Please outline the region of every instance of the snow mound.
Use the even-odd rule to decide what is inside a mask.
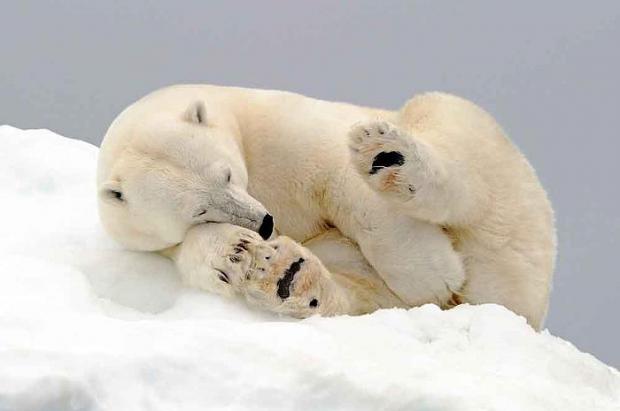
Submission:
[[[462,306],[444,313],[432,305],[410,310],[384,310],[362,317],[315,318],[299,321],[254,312],[240,302],[227,300],[181,286],[171,262],[158,256],[122,250],[103,234],[97,215],[94,183],[97,147],[43,130],[24,131],[5,126],[0,127],[0,200],[0,410],[174,410],[235,409],[468,410],[620,410],[620,374],[588,354],[581,353],[573,345],[545,332],[536,334],[523,319],[498,306]]]

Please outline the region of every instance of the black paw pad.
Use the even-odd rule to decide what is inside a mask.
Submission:
[[[381,152],[374,158],[371,169],[370,174],[376,174],[380,169],[393,166],[400,166],[404,164],[405,160],[404,156],[400,153],[395,151],[389,152]]]
[[[303,258],[299,258],[297,261],[293,262],[285,272],[283,277],[277,281],[278,290],[277,293],[279,297],[283,300],[287,299],[290,295],[291,284],[295,276],[300,269],[305,260]]]

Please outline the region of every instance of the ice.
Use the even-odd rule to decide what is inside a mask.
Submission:
[[[367,316],[293,320],[253,311],[239,301],[230,301],[182,286],[171,263],[158,255],[124,251],[107,237],[100,226],[96,209],[95,171],[97,148],[44,130],[21,130],[6,126],[0,128],[0,366],[0,410],[166,410],[245,409],[378,410],[620,410],[620,372],[547,332],[535,333],[523,319],[496,305],[461,306],[447,312],[430,305],[410,310],[383,310]]]

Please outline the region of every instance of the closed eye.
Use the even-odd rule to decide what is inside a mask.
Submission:
[[[194,213],[194,217],[199,217],[205,215],[207,211],[206,209],[203,209],[199,211],[195,214]]]
[[[113,199],[120,202],[125,201],[125,199],[122,192],[121,191],[113,190],[106,190],[105,195],[109,198]]]

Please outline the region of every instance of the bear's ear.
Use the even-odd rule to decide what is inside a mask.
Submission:
[[[184,116],[185,120],[193,123],[206,125],[207,120],[206,113],[206,109],[204,103],[198,100],[193,102],[192,102],[186,110]]]

